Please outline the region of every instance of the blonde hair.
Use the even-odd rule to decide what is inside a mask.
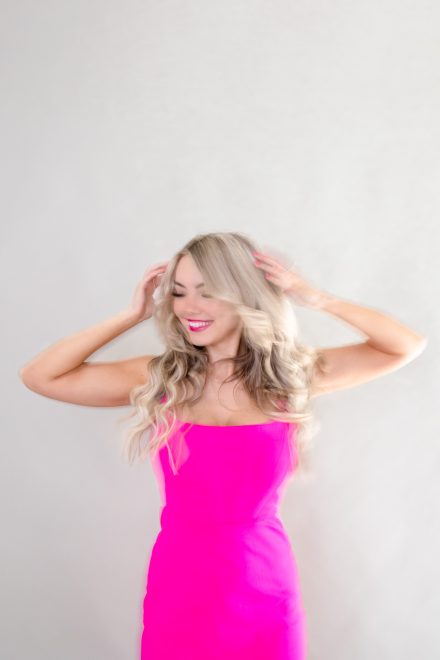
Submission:
[[[125,454],[131,464],[137,458],[144,460],[149,453],[156,454],[163,445],[167,445],[173,473],[178,473],[168,443],[168,438],[180,424],[173,410],[175,406],[196,402],[202,395],[208,363],[208,354],[205,347],[192,345],[182,330],[181,324],[173,311],[173,283],[176,267],[182,256],[190,255],[201,273],[207,289],[212,296],[232,304],[242,321],[242,331],[236,357],[219,360],[233,362],[233,374],[222,382],[238,380],[262,412],[273,419],[294,423],[289,425],[289,439],[291,452],[297,452],[296,468],[304,473],[309,472],[308,453],[312,438],[320,427],[315,421],[310,407],[311,391],[316,367],[322,369],[320,351],[299,342],[296,319],[288,296],[277,286],[266,278],[263,270],[255,267],[252,252],[258,248],[246,235],[236,232],[217,232],[195,235],[169,262],[155,295],[155,309],[153,314],[159,333],[167,348],[148,362],[148,381],[131,389],[130,402],[134,409],[128,417],[139,414],[141,420],[125,434]]]

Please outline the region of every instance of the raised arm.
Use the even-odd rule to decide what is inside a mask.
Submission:
[[[158,284],[158,279],[166,266],[158,265],[147,270],[137,286],[131,305],[125,310],[101,322],[60,340],[40,353],[21,368],[19,374],[22,381],[32,391],[47,397],[71,403],[88,406],[119,406],[128,405],[130,390],[138,384],[146,383],[148,376],[148,364],[154,355],[145,355],[120,361],[106,362],[92,362],[86,361],[93,353],[122,333],[152,316],[154,304],[153,297],[154,290]]]
[[[361,332],[366,338],[363,342],[337,347],[320,348],[323,371],[317,369],[314,380],[313,396],[355,386],[391,372],[407,364],[423,352],[427,344],[427,337],[410,328],[389,315],[376,309],[337,298],[328,293],[313,286],[293,267],[287,268],[272,256],[255,252],[255,265],[263,270],[270,281],[280,287],[300,305],[327,312]]]
[[[147,382],[147,365],[154,355],[145,355],[121,361],[105,362],[88,362],[86,358],[113,339],[138,323],[135,319],[126,312],[121,312],[99,323],[60,340],[40,353],[21,368],[19,374],[22,381],[29,389],[41,395],[62,401],[87,406],[120,406],[129,405],[129,392],[135,385]]]
[[[378,310],[326,295],[322,299],[319,305],[321,309],[341,319],[362,332],[367,337],[365,341],[344,346],[319,349],[323,357],[324,373],[316,373],[315,385],[312,396],[352,387],[389,373],[409,363],[422,353],[427,344],[427,338],[388,315]]]

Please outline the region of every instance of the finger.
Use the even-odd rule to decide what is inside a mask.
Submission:
[[[255,257],[258,261],[262,261],[266,263],[270,264],[275,267],[282,268],[282,265],[274,258],[264,254],[259,253],[255,253]]]
[[[268,268],[269,268],[273,267],[271,266],[267,263],[261,262],[263,261],[257,261],[255,264],[257,268],[264,270]]]
[[[266,276],[269,275],[275,276],[279,274],[276,268],[268,264],[261,264],[257,265],[257,267],[264,271]]]
[[[275,263],[264,262],[262,261],[257,260],[256,266],[264,270],[270,270],[273,272],[278,271],[278,272],[282,270],[282,266],[281,266],[275,262]]]
[[[267,257],[269,256],[264,253],[257,251],[253,251],[252,254],[257,258],[262,259],[269,258]]]
[[[287,254],[279,251],[274,251],[272,247],[270,253],[266,252],[253,251],[257,258],[264,259],[266,262],[271,263],[275,266],[281,269],[289,269],[290,265],[292,261],[291,257]]]
[[[276,258],[269,253],[267,252],[261,252],[257,250],[252,252],[254,253],[253,254],[258,257],[269,259],[274,259]]]

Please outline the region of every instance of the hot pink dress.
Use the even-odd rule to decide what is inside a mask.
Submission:
[[[143,630],[141,640],[141,660],[303,660],[306,656],[306,619],[302,604],[297,566],[287,533],[278,515],[278,509],[285,486],[296,466],[296,449],[292,455],[288,440],[288,422],[271,421],[261,424],[230,426],[192,425],[182,440],[175,431],[168,440],[173,457],[179,455],[178,475],[172,473],[167,447],[163,446],[152,461],[162,495],[161,528],[153,545],[148,567],[146,592],[143,604]],[[180,422],[183,430],[191,425]]]

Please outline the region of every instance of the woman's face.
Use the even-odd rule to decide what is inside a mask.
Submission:
[[[234,311],[233,306],[224,301],[220,301],[210,296],[204,285],[201,274],[194,261],[190,255],[184,255],[180,260],[176,268],[172,292],[174,298],[173,305],[173,310],[183,326],[191,343],[204,346],[216,343],[239,332],[239,317]],[[208,325],[199,326],[199,324],[191,325],[190,321],[209,321]]]

